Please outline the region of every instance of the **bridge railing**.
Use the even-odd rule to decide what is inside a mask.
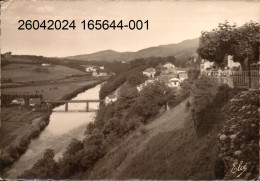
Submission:
[[[98,102],[101,103],[105,101],[103,100],[46,100],[45,102],[49,104],[56,104],[60,105],[61,104],[65,104],[65,112],[68,112],[68,104],[71,103],[86,103],[86,112],[89,112],[90,111],[89,104],[90,103]]]

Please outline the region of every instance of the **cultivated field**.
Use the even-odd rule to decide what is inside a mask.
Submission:
[[[53,65],[45,67],[41,65],[29,64],[9,64],[9,65],[2,67],[2,80],[12,79],[10,80],[13,82],[23,82],[34,81],[53,80],[62,79],[69,76],[78,75],[82,75],[87,74],[78,70],[74,69],[61,65]]]

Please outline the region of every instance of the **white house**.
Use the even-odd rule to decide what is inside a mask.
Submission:
[[[181,82],[185,80],[186,79],[188,79],[188,73],[187,75],[186,71],[177,71],[177,72],[179,76],[179,78]]]
[[[153,68],[149,68],[143,71],[144,76],[145,75],[149,77],[149,78],[153,78],[156,72],[157,71]]]
[[[228,55],[228,63],[227,67],[231,69],[233,69],[233,67],[238,67],[236,68],[241,67],[240,63],[238,62],[234,62],[233,57],[232,55]]]
[[[138,86],[137,85],[137,90],[140,92],[144,87],[154,82],[156,80],[152,79],[149,79],[147,80],[143,83]]]
[[[212,68],[214,64],[214,62],[209,62],[208,60],[202,59],[202,64],[201,62],[200,68],[201,72],[205,71],[209,68]]]
[[[118,99],[116,95],[110,95],[105,98],[105,103],[106,105],[113,102],[117,101],[117,99]]]
[[[42,63],[42,66],[47,67],[45,66],[50,66],[52,64],[46,63]]]
[[[173,78],[169,80],[168,86],[171,87],[179,87],[180,85],[180,81],[181,83],[180,79],[176,78]]]
[[[105,72],[101,72],[100,71],[99,76],[107,76],[107,73]]]
[[[175,69],[176,68],[174,64],[173,66],[173,64],[168,62],[169,63],[164,64],[163,67],[167,69]]]
[[[25,105],[25,101],[24,98],[18,98],[14,99],[11,103],[12,104],[21,105]]]
[[[88,72],[96,72],[97,70],[97,68],[93,66],[90,66],[86,68],[85,71]]]
[[[104,66],[102,66],[98,67],[102,70],[104,70]]]
[[[92,76],[97,77],[99,77],[99,74],[97,72],[93,72],[92,75]]]

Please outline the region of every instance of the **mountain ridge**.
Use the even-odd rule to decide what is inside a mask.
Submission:
[[[114,50],[108,49],[109,50],[104,50],[89,54],[83,54],[65,57],[64,58],[79,60],[88,61],[106,61],[110,62],[121,61],[130,61],[134,59],[140,58],[155,57],[159,57],[174,56],[178,58],[188,57],[195,53],[197,48],[199,44],[199,38],[194,38],[196,39],[191,39],[185,40],[179,43],[170,44],[166,45],[162,45],[151,47],[146,48],[135,52],[128,51],[122,52],[118,52]]]

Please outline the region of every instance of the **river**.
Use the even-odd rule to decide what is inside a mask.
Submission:
[[[57,161],[59,157],[61,157],[67,146],[73,138],[80,140],[84,139],[84,134],[86,127],[88,123],[93,121],[96,114],[95,112],[53,112],[50,117],[50,121],[48,126],[43,130],[38,138],[32,140],[28,148],[24,154],[4,173],[5,177],[11,179],[15,179],[25,171],[29,169],[36,163],[38,159],[42,158],[45,149],[50,148],[54,150],[55,154],[55,158]],[[99,99],[99,93],[101,85],[98,85],[84,92],[79,94],[71,100],[95,99]],[[82,111],[86,109],[86,103],[70,103],[68,111],[73,110]],[[89,103],[89,109],[98,109],[99,103]],[[65,110],[64,104],[60,106],[55,108],[54,111]]]

